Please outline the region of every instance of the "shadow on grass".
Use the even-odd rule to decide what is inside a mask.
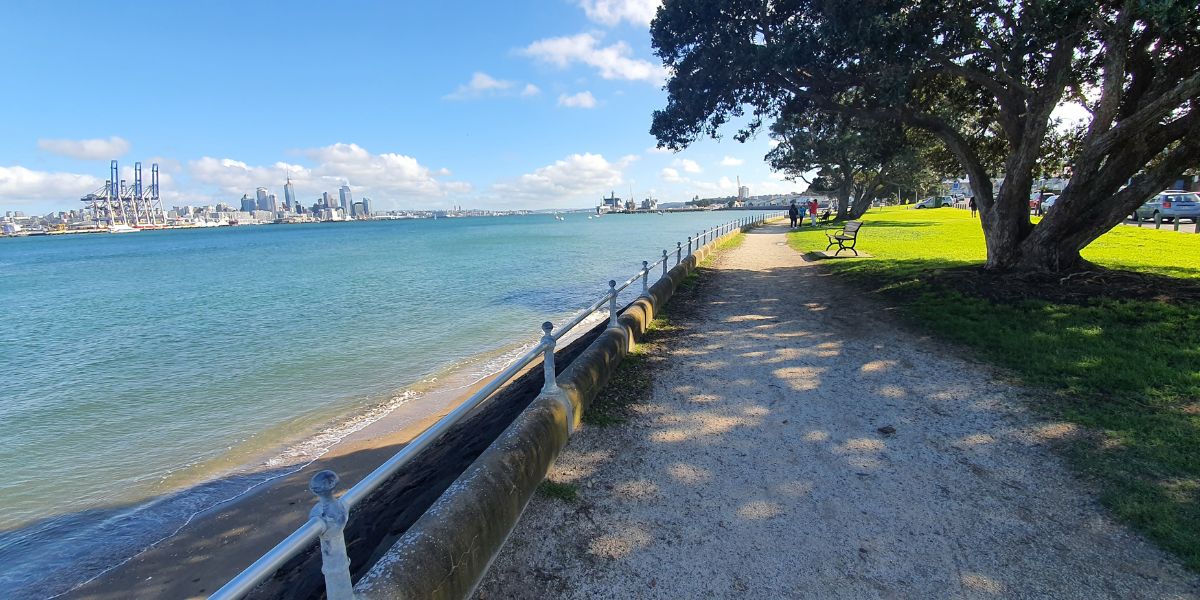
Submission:
[[[1012,370],[1023,382],[1052,391],[1052,401],[1040,408],[1089,430],[1071,443],[1067,454],[1082,472],[1102,482],[1101,500],[1121,519],[1147,533],[1165,547],[1179,554],[1192,569],[1200,570],[1200,463],[1195,457],[1200,454],[1200,312],[1193,307],[1200,296],[1200,283],[1151,274],[1102,270],[1069,279],[1026,279],[986,274],[966,260],[874,260],[829,265],[826,269],[865,292],[875,292],[897,306],[906,321],[973,350],[988,361]]]

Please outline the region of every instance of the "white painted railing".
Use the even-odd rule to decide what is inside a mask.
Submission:
[[[667,275],[670,252],[664,248],[661,258],[652,263],[643,260],[641,271],[620,283],[610,279],[606,293],[556,331],[548,320],[541,327],[543,334],[538,344],[489,381],[483,388],[423,432],[337,499],[333,493],[339,478],[331,471],[322,471],[314,475],[309,488],[319,498],[308,520],[290,535],[210,596],[210,600],[233,600],[241,598],[277,571],[280,567],[319,539],[322,557],[322,571],[325,577],[327,599],[332,600],[352,600],[353,592],[343,532],[351,509],[443,434],[518,375],[541,355],[544,362],[545,383],[543,393],[556,391],[554,355],[556,342],[607,304],[610,326],[617,324],[617,295],[638,280],[642,280],[642,295],[649,295],[649,272],[661,265],[663,278]],[[676,242],[675,264],[724,235],[745,227],[758,225],[783,213],[773,211],[743,217],[688,236],[685,255],[682,242]]]

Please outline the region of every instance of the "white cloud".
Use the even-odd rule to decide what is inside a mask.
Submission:
[[[104,180],[93,176],[73,173],[36,171],[20,166],[0,167],[0,200],[13,204],[25,204],[37,201],[70,199],[74,200],[94,191],[104,185]]]
[[[772,149],[776,148],[780,143],[778,140],[774,139],[768,139],[768,147]]]
[[[596,34],[582,33],[577,35],[543,39],[535,42],[519,53],[564,69],[577,62],[596,68],[604,79],[615,79],[648,82],[658,84],[664,80],[666,71],[662,66],[643,60],[631,58],[632,49],[622,41],[606,47],[599,47],[600,38]]]
[[[541,90],[535,85],[531,83],[527,83],[523,89],[520,95],[523,97],[530,97],[535,96],[540,94]]]
[[[649,25],[657,9],[661,5],[661,0],[580,0],[579,4],[584,10],[590,20],[609,26],[616,26],[622,21],[627,21],[636,25]]]
[[[730,156],[725,156],[720,163],[721,166],[732,167],[741,166],[745,161],[741,159]]]
[[[287,171],[297,188],[297,195],[307,203],[310,196],[315,197],[323,191],[333,191],[345,181],[349,181],[356,197],[369,196],[377,201],[392,205],[415,198],[438,198],[471,191],[468,183],[439,180],[450,173],[446,170],[432,171],[412,157],[395,153],[374,154],[355,144],[340,143],[303,152],[316,163],[313,167],[277,162],[270,166],[252,166],[242,161],[205,157],[190,162],[188,166],[193,181],[216,186],[226,199],[235,199],[244,193],[251,193],[256,187],[281,188]]]
[[[597,103],[593,95],[588,90],[571,95],[563,94],[559,96],[558,105],[574,108],[583,108],[587,109],[594,108]]]
[[[688,173],[698,174],[702,172],[702,169],[698,163],[690,159],[676,159],[672,164],[677,167]]]
[[[571,205],[586,200],[594,200],[597,204],[604,191],[622,183],[623,170],[637,158],[629,155],[613,163],[599,154],[584,153],[572,155],[512,180],[492,184],[491,191],[503,197],[503,203],[513,204],[512,199],[545,207]]]
[[[73,158],[87,160],[116,159],[127,153],[130,148],[130,143],[124,139],[116,136],[106,139],[90,139],[78,140],[56,139],[38,139],[38,148],[48,152]]]
[[[682,178],[677,170],[673,168],[668,167],[661,169],[660,178],[667,183],[682,183],[686,182],[686,179]]]
[[[646,153],[651,154],[669,154],[673,152],[670,148],[662,148],[655,146],[653,147],[647,148]]]
[[[443,97],[448,100],[464,100],[482,97],[506,91],[515,85],[513,81],[498,80],[482,72],[475,72],[469,82],[460,86],[453,92]]]

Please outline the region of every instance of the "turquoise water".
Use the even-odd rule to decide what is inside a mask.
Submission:
[[[717,213],[614,215],[588,220],[585,215],[473,218],[200,229],[124,234],[0,239],[0,509],[0,584],[28,589],[36,597],[34,573],[74,565],[73,573],[89,573],[161,537],[195,513],[253,484],[261,474],[314,457],[323,443],[300,443],[411,396],[411,389],[459,364],[485,372],[538,336],[542,320],[560,321],[604,293],[609,278],[624,279],[671,247],[694,232],[750,213]],[[109,541],[101,559],[89,548],[97,537]]]

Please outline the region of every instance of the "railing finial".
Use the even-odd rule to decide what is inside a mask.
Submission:
[[[322,470],[314,475],[310,481],[309,490],[320,498],[312,510],[312,516],[321,520],[325,527],[320,536],[322,568],[326,584],[326,597],[330,600],[353,600],[353,589],[349,569],[350,561],[347,555],[344,534],[344,530],[348,516],[348,511],[344,503],[339,499],[334,498],[333,492],[339,481],[338,475],[331,470]]]

